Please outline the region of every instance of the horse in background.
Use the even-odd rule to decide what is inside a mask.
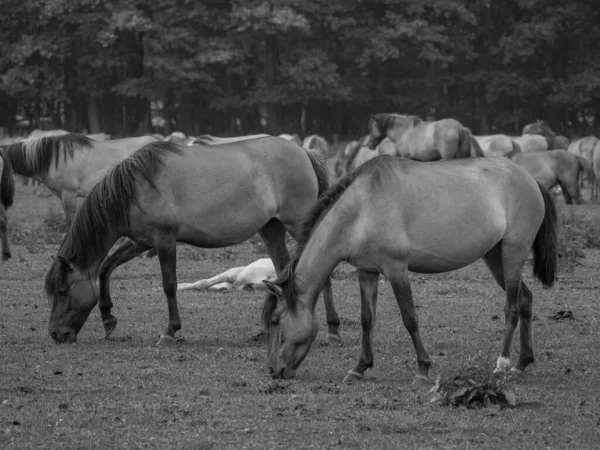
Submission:
[[[15,189],[12,165],[3,148],[0,148],[0,230],[1,252],[0,262],[5,262],[11,258],[11,254],[8,241],[8,222],[7,211],[13,204]]]
[[[520,136],[508,136],[518,144],[523,152],[527,153],[540,152],[544,152],[549,150],[549,143],[547,139],[543,136],[535,134],[527,134]]]
[[[191,143],[186,144],[190,146],[197,145],[205,146],[203,145],[213,145],[218,144],[231,143],[251,139],[255,139],[264,137],[268,137],[271,135],[263,134],[257,134],[253,135],[249,135],[233,137],[218,137],[211,135],[202,135],[195,138]]]
[[[373,151],[386,136],[395,143],[397,156],[418,161],[432,161],[485,156],[479,144],[473,137],[470,130],[454,119],[444,119],[432,122],[424,121],[420,117],[412,115],[404,115],[393,113],[377,113],[371,117],[368,127],[371,139],[369,146]]]
[[[68,227],[73,220],[77,207],[77,198],[85,196],[96,182],[115,164],[121,161],[146,144],[156,140],[149,136],[102,141],[96,141],[83,134],[71,134],[43,137],[12,144],[6,147],[6,154],[11,163],[15,173],[31,178],[47,186],[49,190],[61,200]]]
[[[301,147],[303,143],[299,135],[295,133],[293,134],[289,134],[283,133],[285,134],[280,134],[279,137],[290,141]]]
[[[503,157],[510,153],[518,153],[522,151],[520,146],[512,137],[502,134],[497,134],[493,135],[473,136],[473,137],[480,145],[483,152],[486,157]]]
[[[273,281],[277,277],[275,268],[270,258],[261,258],[246,266],[232,268],[222,273],[208,279],[202,279],[192,283],[179,283],[176,290],[180,291],[193,290],[200,291],[209,289],[228,292],[234,289],[255,290],[267,290],[263,280]]]
[[[314,134],[307,137],[303,140],[302,147],[306,149],[319,151],[318,152],[326,158],[330,158],[330,149],[329,145],[325,139],[318,135]]]
[[[569,152],[584,158],[592,164],[594,171],[593,175],[588,174],[588,183],[591,184],[591,198],[594,199],[598,197],[598,190],[599,186],[598,182],[600,179],[600,140],[594,136],[588,136],[583,138],[577,139],[571,142],[568,149]],[[583,178],[581,181],[581,187],[583,187]],[[598,159],[598,163],[594,162]]]
[[[581,173],[593,173],[592,165],[584,158],[573,154],[564,150],[550,150],[545,152],[537,152],[509,154],[506,156],[527,171],[547,189],[560,185],[566,204],[583,204],[579,184],[579,178]]]
[[[567,150],[569,146],[569,140],[566,136],[557,135],[544,120],[538,120],[523,127],[522,135],[532,134],[536,135],[540,135],[546,138],[548,142],[548,150],[553,150],[558,149]]]

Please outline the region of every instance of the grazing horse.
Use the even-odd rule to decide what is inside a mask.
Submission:
[[[302,140],[301,140],[299,135],[295,133],[293,135],[291,134],[280,134],[279,137],[280,137],[293,142],[294,143],[299,146],[302,146]]]
[[[596,152],[600,150],[600,140],[594,136],[588,136],[586,137],[574,140],[569,146],[568,151],[576,155],[584,158],[591,163],[594,164],[595,156]],[[591,192],[592,199],[597,197],[597,191],[598,187],[597,180],[600,175],[600,172],[597,172],[594,165],[594,176],[588,176],[588,182],[591,182],[592,187]],[[583,179],[581,179],[581,187],[583,187]]]
[[[239,244],[259,232],[278,274],[290,259],[285,242],[286,230],[297,240],[305,217],[318,197],[329,186],[323,157],[278,137],[266,137],[197,148],[166,142],[155,142],[147,145],[117,165],[90,190],[77,214],[46,276],[45,287],[51,306],[49,333],[56,342],[73,341],[98,300],[107,337],[115,329],[117,320],[111,313],[112,303],[109,290],[110,276],[115,268],[152,247],[157,250],[169,315],[168,326],[159,341],[160,346],[173,344],[175,333],[182,327],[177,305],[176,242],[182,242],[205,248],[224,247]],[[324,293],[331,341],[341,341],[338,333],[339,319],[334,310],[331,283],[327,281]],[[122,235],[129,238],[108,255],[109,250]]]
[[[548,150],[552,150],[559,149],[567,150],[569,146],[569,139],[564,136],[557,136],[555,132],[551,129],[547,122],[542,120],[538,120],[535,122],[527,125],[523,128],[522,133],[524,135],[529,134],[540,135],[545,137],[548,141]]]
[[[379,113],[372,116],[369,123],[369,127],[371,140],[369,146],[372,150],[376,148],[386,136],[394,142],[398,156],[419,161],[426,161],[447,160],[471,157],[484,157],[483,152],[477,141],[473,137],[470,131],[459,122],[453,119],[447,119],[431,122],[424,121],[419,117],[412,115],[407,115]]]
[[[494,134],[496,135],[474,136],[473,137],[480,145],[485,156],[488,157],[503,157],[510,153],[517,153],[522,151],[520,146],[512,137],[502,134]]]
[[[319,151],[321,155],[322,155],[327,159],[330,155],[330,149],[328,144],[326,140],[322,137],[318,135],[314,134],[305,138],[301,146],[306,149],[310,149]]]
[[[12,165],[5,152],[1,147],[0,149],[0,229],[1,255],[0,262],[6,262],[11,256],[8,240],[8,225],[7,210],[13,203],[15,189]]]
[[[593,175],[593,169],[591,163],[584,158],[573,154],[564,150],[550,150],[545,152],[522,153],[510,154],[506,156],[527,171],[547,189],[552,189],[555,185],[560,185],[566,204],[582,204],[579,185],[579,175],[583,172]]]
[[[263,281],[264,279],[271,281],[277,277],[275,268],[270,258],[261,258],[246,266],[233,268],[208,279],[202,279],[192,283],[179,283],[177,289],[178,291],[195,290],[199,291],[208,289],[224,291],[229,291],[235,288],[247,290],[263,290],[267,288]]]
[[[520,167],[505,158],[472,158],[423,164],[395,157],[381,156],[367,162],[343,179],[320,198],[307,218],[295,256],[275,282],[266,282],[271,294],[263,306],[263,324],[269,331],[267,362],[272,377],[293,377],[297,368],[306,356],[318,332],[318,322],[315,317],[315,307],[318,291],[340,261],[346,261],[358,268],[361,302],[362,348],[358,365],[348,373],[345,380],[361,380],[366,369],[373,367],[373,338],[379,275],[384,275],[389,280],[417,355],[418,371],[413,383],[414,388],[430,386],[429,373],[431,360],[421,340],[408,272],[439,273],[456,270],[483,258],[496,281],[506,293],[505,314],[506,325],[497,370],[509,369],[511,343],[520,318],[520,351],[515,370],[522,371],[535,360],[532,345],[532,293],[522,280],[523,268],[533,247],[533,274],[546,286],[553,286],[557,264],[556,208],[549,192]]]
[[[156,140],[149,136],[101,141],[96,141],[80,134],[67,134],[59,136],[51,136],[17,143],[6,147],[6,152],[12,164],[14,172],[31,178],[47,186],[54,195],[61,199],[66,219],[67,225],[71,224],[77,208],[77,197],[84,197],[94,184],[116,163],[124,159],[146,144]]]
[[[370,141],[370,135],[367,135],[358,141],[353,141],[353,147],[349,149],[346,149],[345,153],[347,152],[348,156],[345,163],[345,173],[348,173],[355,169],[367,161],[378,156],[385,155],[396,156],[396,147],[393,141],[386,137],[386,138],[379,143],[375,150],[371,150],[368,145]]]

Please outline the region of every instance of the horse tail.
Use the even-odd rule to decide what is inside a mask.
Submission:
[[[8,209],[13,203],[15,191],[15,188],[12,165],[4,150],[0,149],[0,157],[3,163],[3,168],[0,174],[0,202],[5,209]]]
[[[512,152],[510,152],[514,154],[517,153],[521,153],[522,151],[522,149],[519,143],[518,144],[515,140],[511,139],[512,145]]]
[[[318,151],[304,149],[309,157],[311,164],[317,178],[318,186],[318,196],[320,196],[329,189],[329,182],[328,171],[325,157]]]
[[[532,245],[534,257],[533,260],[533,275],[546,287],[551,287],[554,283],[556,278],[558,253],[557,248],[557,212],[554,200],[550,192],[538,182],[538,186],[543,198],[545,209],[544,218]]]
[[[485,157],[482,148],[472,135],[468,128],[462,127],[459,130],[459,139],[458,150],[457,155],[461,155],[459,157],[465,158],[473,156],[476,157]]]

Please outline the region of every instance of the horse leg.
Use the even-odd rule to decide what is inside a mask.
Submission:
[[[61,195],[61,199],[65,216],[66,218],[66,223],[68,228],[70,227],[73,221],[76,212],[77,204],[77,197],[76,193],[65,191]]]
[[[406,263],[403,264],[390,270],[385,270],[384,273],[392,285],[393,291],[400,309],[403,322],[410,335],[417,355],[418,369],[417,373],[411,385],[412,390],[416,390],[420,388],[431,387],[432,384],[429,378],[429,371],[432,364],[431,360],[422,342],[419,331],[418,322],[418,318],[414,304],[408,274],[408,267]]]
[[[0,236],[2,248],[1,262],[3,263],[7,261],[11,258],[11,254],[8,241],[8,222],[6,209],[0,204]]]
[[[526,257],[518,254],[508,259],[512,253],[507,247],[500,243],[486,254],[483,259],[497,282],[506,293],[505,316],[505,335],[503,339],[501,354],[498,358],[495,372],[506,371],[510,366],[510,348],[519,318],[521,318],[520,339],[520,350],[519,361],[513,370],[522,371],[534,360],[532,344],[532,293],[521,279],[521,273]]]
[[[328,330],[327,339],[330,344],[334,344],[341,345],[342,339],[339,333],[340,320],[335,308],[332,291],[331,278],[328,277],[322,292],[326,311],[326,318],[328,326]]]
[[[115,269],[119,266],[127,262],[144,251],[148,249],[148,246],[127,239],[117,245],[119,246],[101,263],[98,274],[99,284],[99,307],[101,314],[103,326],[105,330],[105,338],[109,337],[116,327],[117,323],[117,319],[111,312],[113,305],[110,294],[110,277]]]
[[[193,283],[179,283],[177,289],[178,291],[193,290],[203,290],[207,289],[212,286],[225,282],[232,284],[235,282],[236,278],[239,274],[244,268],[242,267],[236,267],[228,270],[211,278],[207,279],[202,279],[197,281]]]
[[[358,273],[359,278],[361,301],[361,319],[362,331],[361,354],[358,364],[354,369],[350,370],[344,379],[345,382],[363,379],[364,373],[366,370],[373,367],[373,356],[372,343],[373,331],[376,318],[376,306],[378,291],[379,272],[368,272],[360,269]]]
[[[167,301],[169,318],[168,325],[165,331],[158,341],[158,345],[165,346],[174,345],[175,341],[175,333],[181,329],[181,322],[178,307],[176,294],[177,288],[176,263],[176,239],[174,234],[163,232],[156,236],[154,240],[154,247],[157,251],[162,276],[163,290],[166,296]]]

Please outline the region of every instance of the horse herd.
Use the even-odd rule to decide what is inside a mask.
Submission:
[[[177,241],[205,248],[227,247],[243,242],[258,233],[263,240],[272,265],[275,276],[263,281],[267,291],[261,320],[269,333],[267,365],[272,378],[293,377],[318,334],[315,305],[323,291],[329,341],[341,341],[330,276],[342,260],[357,267],[361,300],[362,346],[358,364],[347,373],[346,380],[358,380],[373,363],[372,335],[375,323],[378,280],[381,273],[389,280],[417,355],[417,370],[412,387],[428,387],[431,360],[421,339],[408,273],[440,273],[462,268],[482,258],[506,296],[504,337],[495,369],[501,372],[510,369],[510,346],[520,321],[520,353],[513,370],[522,371],[534,361],[532,337],[532,293],[522,280],[522,270],[532,249],[534,275],[544,286],[553,286],[557,268],[557,215],[554,200],[543,180],[531,175],[522,156],[536,155],[514,139],[475,137],[455,119],[427,123],[413,116],[375,114],[368,124],[369,134],[342,156],[345,173],[331,188],[324,152],[304,147],[291,136],[254,135],[235,138],[199,137],[182,144],[150,136],[102,141],[79,134],[48,136],[9,145],[1,150],[0,223],[3,261],[9,258],[5,211],[11,204],[14,191],[13,172],[40,181],[61,199],[69,228],[49,268],[43,287],[50,303],[49,335],[58,343],[74,342],[91,311],[98,303],[106,336],[112,333],[117,325],[110,293],[110,278],[114,269],[151,248],[158,256],[169,317],[158,345],[174,345],[176,332],[182,328],[177,301]],[[388,152],[354,167],[352,160],[363,147]],[[210,282],[233,280],[245,273],[239,268]],[[289,254],[285,241],[286,231],[297,241],[293,255]],[[77,197],[84,197],[80,208],[76,208]],[[576,162],[589,155],[572,155]],[[569,189],[557,175],[561,188]],[[503,153],[506,157],[483,157]],[[537,153],[551,154],[546,148]]]

